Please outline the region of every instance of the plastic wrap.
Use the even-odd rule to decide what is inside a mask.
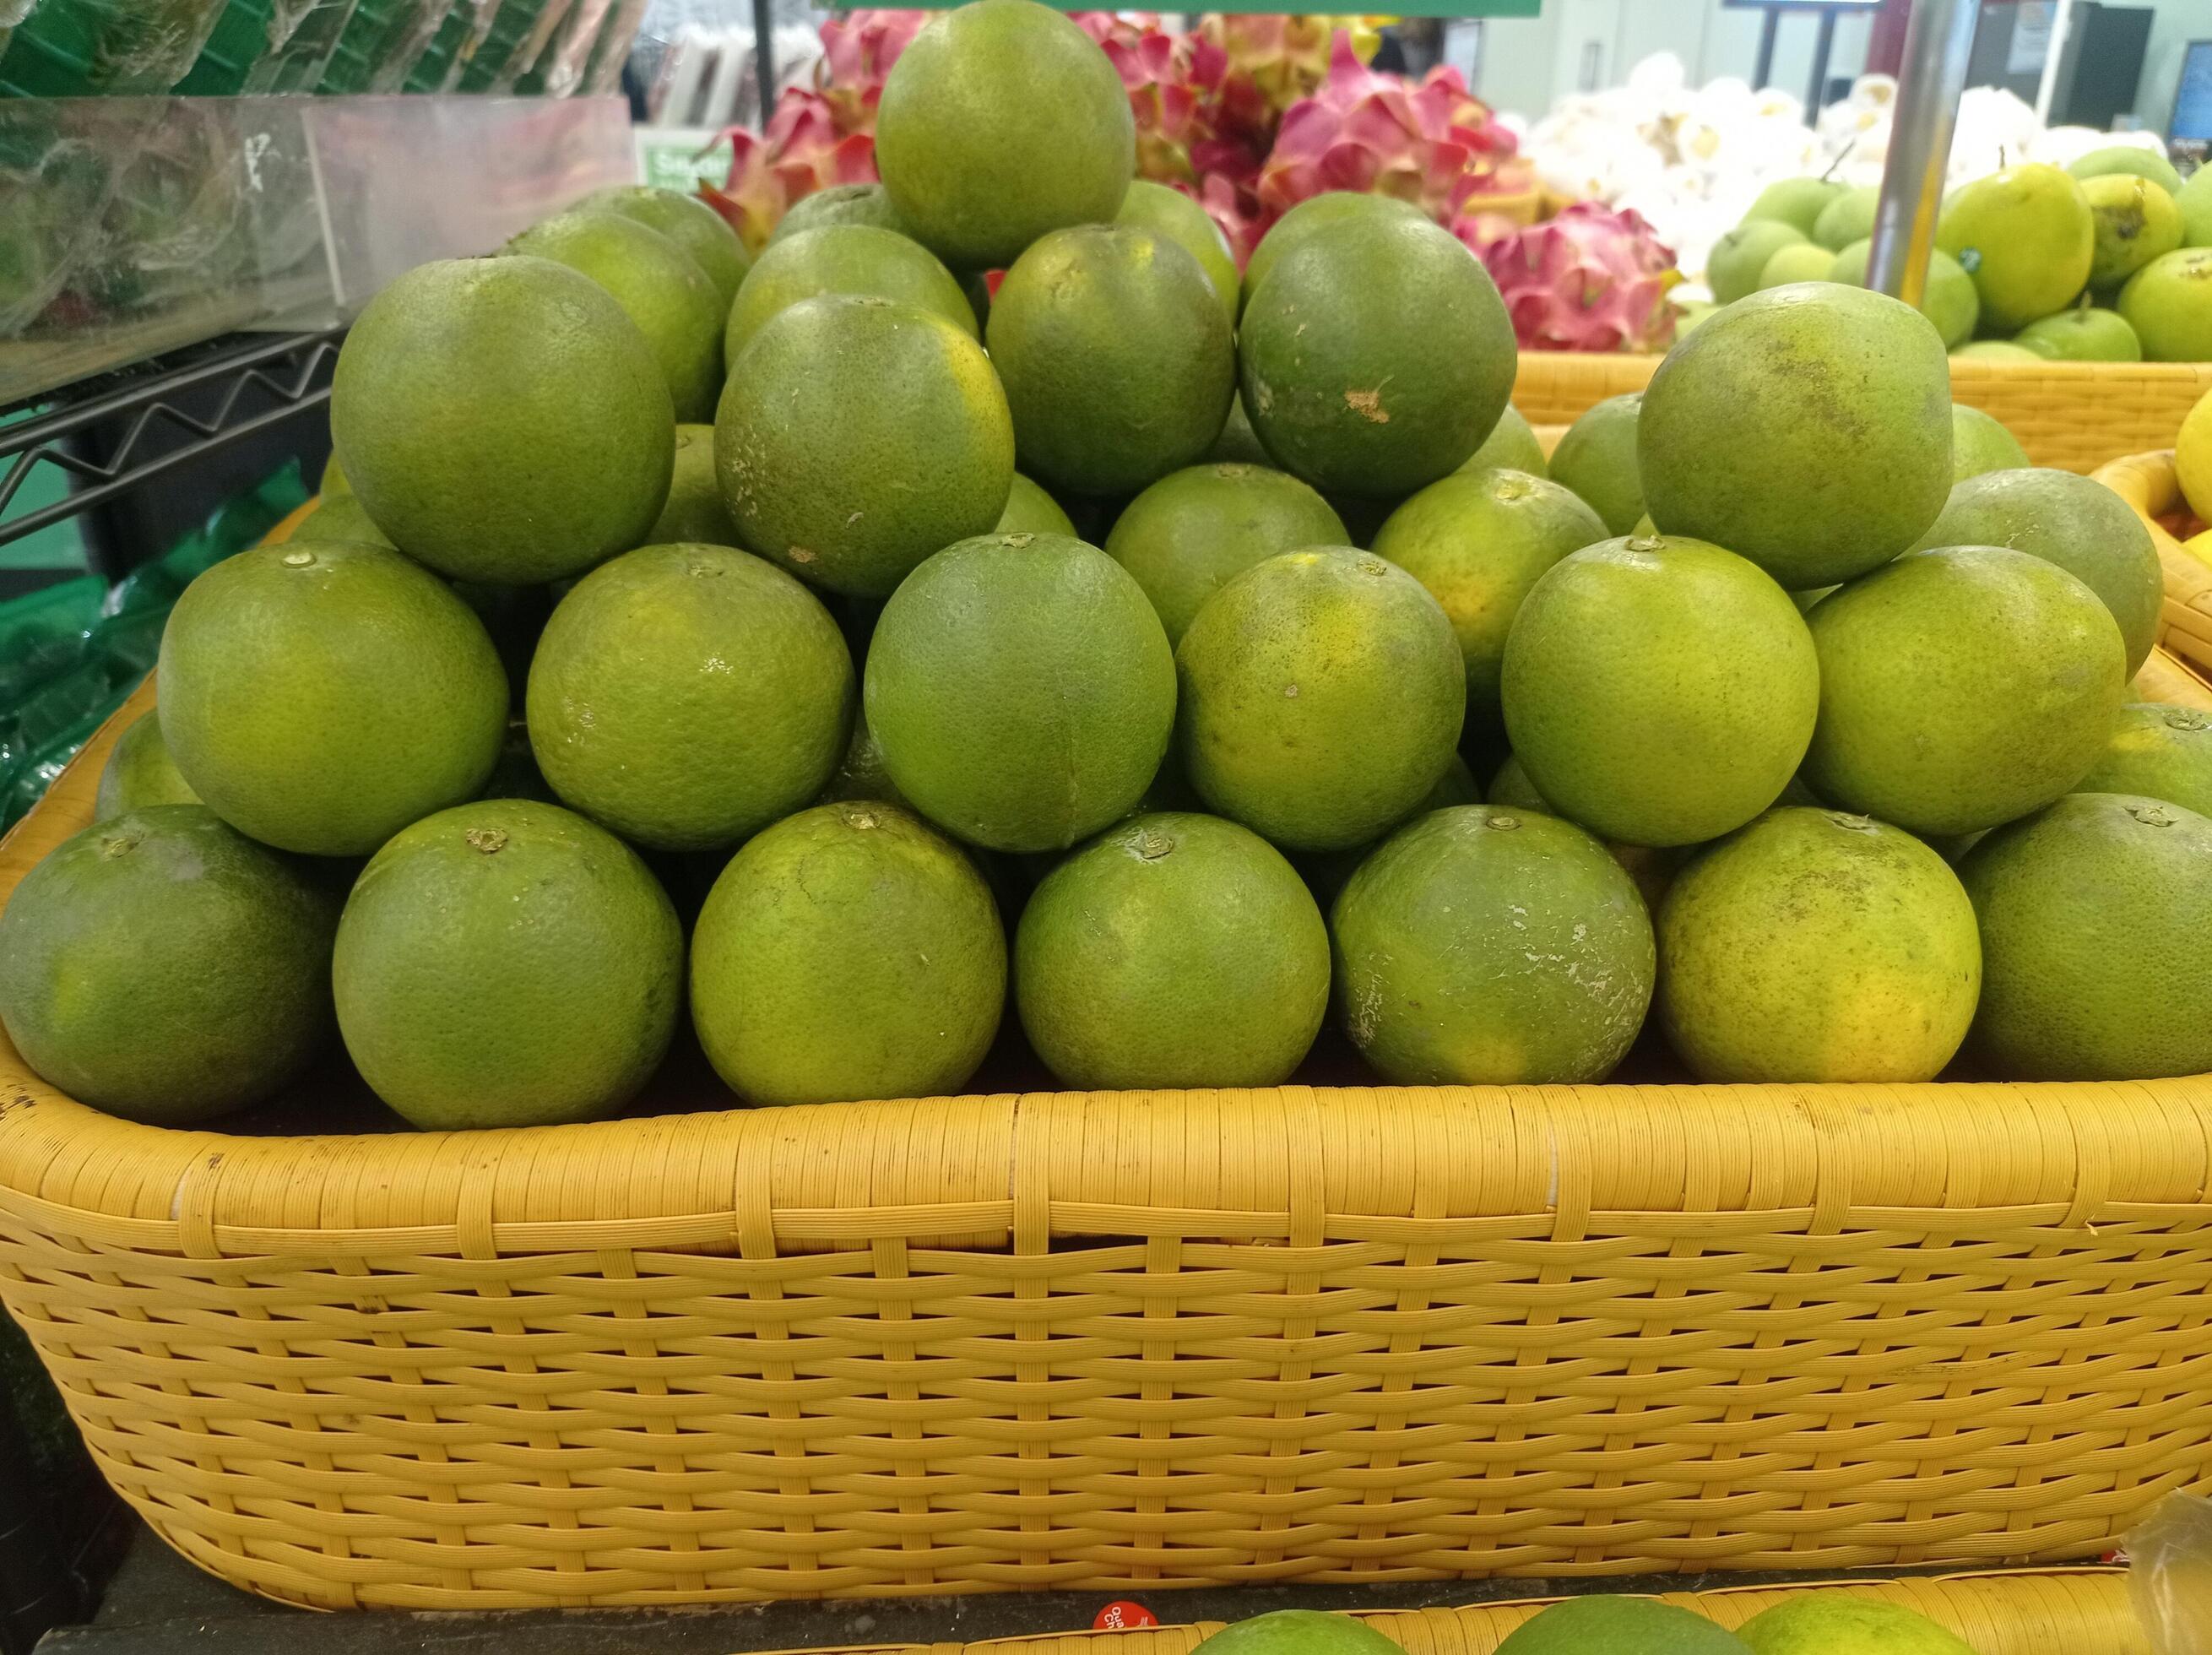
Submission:
[[[404,83],[406,91],[437,93],[455,91],[478,51],[483,48],[499,15],[502,0],[453,0],[430,44]]]
[[[37,0],[10,31],[0,62],[0,94],[39,97],[161,93],[173,88],[191,69],[224,9],[224,0]]]
[[[2206,1655],[2212,1651],[2212,1500],[2178,1493],[2166,1500],[2143,1524],[2130,1535],[2127,1548],[2132,1596],[2154,1655]]]
[[[514,91],[520,79],[532,69],[572,8],[575,0],[503,0],[485,41],[461,78],[460,88],[463,92],[505,94]]]
[[[243,89],[249,94],[281,94],[311,91],[320,83],[356,9],[357,0],[270,0],[267,9],[266,49],[248,71]]]
[[[327,94],[387,93],[399,90],[434,39],[453,0],[359,0],[317,90]]]
[[[616,0],[606,13],[583,70],[578,92],[584,96],[617,92],[621,88],[621,76],[651,0]]]
[[[574,0],[531,69],[516,81],[515,92],[520,95],[568,96],[578,90],[592,48],[613,0]]]

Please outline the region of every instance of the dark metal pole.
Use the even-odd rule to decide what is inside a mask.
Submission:
[[[1808,120],[1817,115],[1823,105],[1837,19],[1835,9],[1830,8],[1822,9],[1820,16],[1809,87],[1806,105]]]
[[[775,100],[777,82],[773,40],[773,18],[770,0],[753,0],[752,10],[756,37],[756,64],[758,105],[757,125],[765,130]]]
[[[1775,49],[1780,15],[1778,7],[1770,5],[1765,10],[1753,82],[1753,90],[1763,90],[1769,82]]]
[[[1974,0],[1916,0],[1908,25],[1897,105],[1873,234],[1867,285],[1917,305],[1924,290],[1928,263],[1942,195],[1958,105],[1964,86],[1978,12]]]

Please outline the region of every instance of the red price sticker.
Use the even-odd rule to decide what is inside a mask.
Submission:
[[[1093,1629],[1120,1630],[1156,1627],[1160,1624],[1157,1616],[1143,1605],[1128,1600],[1118,1600],[1107,1605],[1094,1616]]]

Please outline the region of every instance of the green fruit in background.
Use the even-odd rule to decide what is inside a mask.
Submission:
[[[2176,805],[2124,794],[2075,793],[2029,818],[1991,833],[1966,855],[1959,871],[1981,920],[1985,983],[1969,1048],[1999,1078],[2040,1080],[2145,1080],[2212,1070],[2212,974],[2173,969],[2173,961],[2192,959],[2212,924],[2212,821]]]
[[[723,497],[714,466],[713,425],[682,423],[677,427],[674,465],[667,497],[660,514],[641,541],[647,546],[687,543],[735,547],[740,544],[736,524]]]
[[[289,538],[307,541],[344,541],[392,547],[391,538],[377,526],[356,496],[347,491],[323,498],[295,527]]]
[[[1486,792],[1486,801],[1493,806],[1534,811],[1553,815],[1559,814],[1537,791],[1517,758],[1510,753],[1493,776]]]
[[[1793,224],[1774,218],[1750,218],[1717,240],[1709,256],[1705,277],[1717,301],[1724,307],[1755,290],[1768,261],[1784,247],[1809,244],[1809,236]]]
[[[2014,336],[2014,342],[2049,361],[2141,362],[2142,349],[2132,328],[2117,312],[2085,306],[2066,310],[2029,324]]]
[[[1832,253],[1838,253],[1856,242],[1872,237],[1880,195],[1877,186],[1856,186],[1844,189],[1824,207],[1809,232],[1814,241]]]
[[[744,371],[731,377],[716,418],[715,460],[722,491],[746,548],[831,591],[860,596],[886,597],[921,561],[955,541],[988,531],[1006,505],[1014,467],[1013,429],[996,373],[977,342],[939,316],[895,301],[862,295],[826,295],[797,302],[772,317],[747,346]]]
[[[663,234],[690,255],[714,285],[721,307],[726,312],[745,276],[750,262],[738,233],[716,210],[697,197],[664,188],[636,185],[605,186],[584,198],[578,207],[615,212],[631,218]]]
[[[1716,313],[1720,307],[1711,301],[1687,301],[1679,305],[1676,336],[1678,341]]]
[[[747,842],[714,884],[694,931],[690,1002],[702,1046],[721,1078],[750,1104],[788,1104],[957,1093],[988,1053],[1000,1021],[1007,979],[1006,939],[988,885],[962,852],[907,811],[878,800],[827,804],[786,818]]]
[[[2160,563],[2147,528],[2127,503],[2100,483],[2076,474],[2043,467],[1989,472],[1956,484],[1943,510],[1916,549],[1949,546],[2004,546],[2040,557],[2075,575],[2100,597],[2121,630],[2130,677],[2147,660],[2157,635],[2163,589]]]
[[[1303,854],[1294,864],[1316,899],[1325,908],[1331,904],[1358,867],[1381,842],[1379,838],[1340,851]],[[1407,821],[1437,810],[1484,802],[1482,792],[1464,758],[1455,755],[1437,782],[1407,818]]]
[[[1762,267],[1753,290],[1763,290],[1794,283],[1828,280],[1836,259],[1832,253],[1818,244],[1808,241],[1790,244],[1778,250]]]
[[[1286,553],[1255,565],[1224,585],[1200,611],[1175,651],[1180,691],[1176,744],[1189,780],[1210,809],[1244,824],[1284,849],[1324,852],[1370,842],[1414,810],[1450,764],[1466,713],[1465,675],[1459,646],[1443,609],[1412,576],[1371,553],[1323,547]]]
[[[23,876],[0,916],[0,1022],[27,1063],[48,1082],[76,1099],[129,1119],[180,1127],[267,1098],[298,1076],[326,1044],[331,1025],[328,974],[337,904],[297,864],[246,838],[199,805],[164,805],[123,812],[67,838]]]
[[[2200,167],[2175,194],[2176,205],[2181,210],[2185,228],[2185,247],[2212,247],[2212,167]]]
[[[1846,192],[1846,186],[1826,179],[1808,176],[1782,179],[1766,186],[1745,214],[1745,222],[1772,221],[1784,223],[1810,237],[1823,212]]]
[[[668,237],[620,213],[574,210],[544,221],[511,240],[506,250],[571,266],[606,289],[644,335],[667,381],[677,420],[693,423],[711,418],[722,378],[721,330],[727,305],[699,264]]]
[[[1314,196],[1295,204],[1267,231],[1248,260],[1242,284],[1243,302],[1248,307],[1260,283],[1279,259],[1315,235],[1328,233],[1342,224],[1367,222],[1427,222],[1425,216],[1418,206],[1389,195],[1337,190]]]
[[[2163,155],[2140,145],[2103,146],[2078,158],[2066,168],[2075,177],[2084,181],[2105,176],[2132,176],[2147,179],[2170,194],[2179,191],[2183,183],[2178,172]]]
[[[1500,686],[1512,749],[1535,788],[1565,816],[1608,839],[1660,848],[1702,842],[1742,825],[1772,803],[1795,773],[1813,731],[1818,685],[1812,640],[1790,596],[1753,565],[1716,546],[1674,536],[1611,540],[1573,553],[1545,574],[1522,603],[1507,639]]]
[[[856,712],[846,753],[817,803],[874,800],[899,805],[902,808],[911,808],[898,792],[884,765],[881,747],[863,715]]]
[[[362,1077],[395,1111],[424,1130],[540,1125],[604,1117],[629,1102],[657,1067],[672,1037],[682,991],[683,933],[668,897],[635,851],[575,812],[531,800],[480,800],[430,815],[398,834],[373,857],[354,887],[339,923],[331,972],[340,1031]]]
[[[1241,395],[1233,396],[1229,414],[1221,435],[1206,457],[1207,460],[1218,463],[1247,464],[1274,468],[1275,462],[1260,442],[1244,411]]]
[[[326,502],[341,495],[351,494],[351,485],[334,450],[326,459],[318,482],[317,492]]]
[[[1007,503],[993,532],[1000,535],[1017,533],[1052,533],[1075,538],[1075,529],[1067,514],[1046,490],[1018,472],[1013,476]]]
[[[498,655],[480,620],[447,584],[384,547],[295,541],[246,551],[214,565],[191,582],[172,611],[161,644],[158,678],[161,733],[180,774],[217,814],[243,832],[281,849],[322,855],[366,855],[411,821],[477,794],[497,758],[506,725],[510,689]]]
[[[1650,922],[1632,879],[1595,839],[1571,824],[1548,815],[1471,805],[1429,813],[1402,827],[1363,862],[1334,904],[1335,995],[1350,1040],[1385,1080],[1402,1084],[1553,1084],[1601,1080],[1618,1064],[1640,1030],[1653,989],[1654,948]]]
[[[1972,281],[1954,259],[1939,249],[1931,249],[1925,287],[1917,308],[1935,325],[1948,349],[1970,339],[1979,318],[1980,299]],[[1856,287],[1868,287],[1872,244],[1870,240],[1851,243],[1835,256],[1826,279]]]
[[[1574,1597],[1549,1607],[1521,1627],[1498,1646],[1498,1655],[1747,1655],[1741,1640],[1692,1611],[1650,1599],[1607,1595]]]
[[[1501,413],[1496,426],[1460,470],[1468,472],[1503,468],[1519,471],[1540,478],[1549,477],[1548,462],[1540,442],[1526,417],[1509,403]]]
[[[1549,476],[1591,506],[1613,534],[1628,534],[1645,512],[1645,499],[1638,459],[1638,431],[1643,402],[1643,392],[1608,397],[1592,405],[1563,433],[1552,456]]]
[[[1936,228],[1936,245],[1957,259],[1977,284],[1985,326],[2013,331],[2069,305],[2088,283],[2096,238],[2089,203],[2078,179],[2053,166],[2024,162],[1963,186],[1947,200]]]
[[[1823,600],[1807,618],[1820,658],[1820,720],[1805,764],[1805,778],[1822,799],[1927,836],[1970,833],[2013,820],[2071,790],[2102,752],[2126,685],[2124,643],[2108,609],[2086,585],[2042,557],[2001,547],[1968,546],[1910,553]]]
[[[726,363],[735,364],[742,350],[769,319],[799,301],[828,294],[867,295],[905,303],[939,316],[971,338],[980,338],[975,315],[957,281],[933,255],[912,240],[884,228],[860,224],[836,224],[781,239],[766,246],[746,277],[729,313],[721,345]]]
[[[1369,214],[1319,230],[1283,254],[1246,306],[1239,343],[1243,404],[1263,444],[1285,468],[1321,490],[1375,498],[1399,498],[1459,468],[1492,432],[1505,407],[1518,362],[1513,330],[1496,287],[1480,261],[1449,233],[1429,222]]]
[[[2170,705],[2140,703],[2124,707],[2104,753],[2075,788],[2075,792],[2122,794],[2148,797],[2212,817],[2212,716],[2196,709]]]
[[[1240,277],[1226,239],[1202,205],[1181,192],[1142,178],[1133,181],[1115,222],[1150,230],[1182,246],[1196,259],[1217,293],[1233,326],[1240,306]]]
[[[866,715],[898,791],[940,827],[970,843],[1014,853],[1061,849],[1119,818],[1136,804],[1158,769],[1175,720],[1174,656],[1142,587],[1098,549],[1056,535],[1016,535],[966,539],[927,559],[893,594],[878,621],[864,672]]]
[[[1469,722],[1478,727],[1495,727],[1500,716],[1499,677],[1507,635],[1521,604],[1540,577],[1566,555],[1607,538],[1606,526],[1596,513],[1562,484],[1514,471],[1459,472],[1421,490],[1395,511],[1375,536],[1371,551],[1413,575],[1435,598],[1450,621],[1466,665]]]
[[[1033,0],[1007,0],[964,7],[939,15],[904,49],[884,82],[876,121],[875,160],[893,204],[920,240],[956,268],[1008,267],[1028,246],[1055,228],[1112,221],[1126,196],[1134,167],[1134,125],[1128,97],[1110,60],[1075,23]]]
[[[1644,394],[1638,433],[1638,470],[1651,515],[1665,532],[1711,541],[1756,563],[1794,591],[1844,580],[1877,566],[1911,544],[1936,516],[1950,488],[1950,384],[1942,340],[1926,317],[1886,295],[1836,284],[1806,284],[1753,295],[1717,316],[1665,357]]]
[[[2129,280],[2119,295],[2117,308],[2139,338],[2145,361],[2193,362],[2212,361],[2212,246],[2186,247],[2154,260]]]
[[[162,738],[158,715],[150,712],[138,716],[117,739],[101,773],[96,794],[94,822],[101,821],[128,812],[156,806],[203,803],[177,770]]]
[[[1659,1013],[1670,1043],[1704,1082],[1845,1084],[1930,1081],[1947,1066],[1966,1037],[1979,991],[1980,952],[1973,908],[1943,858],[1905,831],[1865,818],[1814,808],[1775,809],[1693,857],[1675,876],[1658,918]]]
[[[845,754],[855,697],[854,667],[843,638],[821,603],[791,575],[740,551],[706,544],[641,547],[586,575],[552,612],[530,667],[527,703],[532,745],[545,778],[564,802],[639,845],[659,850],[704,849],[733,843],[813,800]]]
[[[567,578],[639,543],[666,499],[674,450],[672,399],[649,344],[614,299],[590,278],[549,259],[513,257],[432,262],[400,275],[374,297],[354,324],[338,356],[331,398],[331,435],[356,494],[377,524],[412,557],[453,577],[518,585]]]
[[[912,237],[915,234],[891,203],[887,190],[878,182],[834,186],[811,192],[792,204],[768,238],[769,245],[811,229],[837,224],[865,224]]]
[[[1953,447],[1954,483],[1990,472],[2028,467],[2031,462],[2023,447],[2002,423],[1979,409],[1962,404],[1953,405]]]
[[[1275,1086],[1287,1080],[1307,1053],[1327,1012],[1330,969],[1328,933],[1305,885],[1277,850],[1245,828],[1209,815],[1159,812],[1122,821],[1060,862],[1041,883],[1023,911],[1016,939],[1014,983],[1024,1028],[1041,1059],[1063,1085],[1079,1089]]]
[[[2095,243],[2090,280],[2093,286],[2105,289],[2117,285],[2149,262],[2183,246],[2185,228],[2180,211],[2169,192],[2145,179],[2122,174],[2108,174],[2090,179],[2082,185],[2094,219]]]
[[[1953,360],[1980,361],[2032,364],[2040,363],[2047,359],[2033,350],[2009,341],[1999,340],[1979,340],[1955,347],[1950,353]]]
[[[1303,547],[1345,545],[1347,532],[1337,514],[1316,492],[1286,473],[1260,466],[1208,464],[1176,472],[1150,486],[1122,511],[1103,548],[1136,579],[1158,613],[1171,647],[1179,642],[1202,605],[1228,581],[1265,559]]]
[[[1754,1655],[1977,1655],[1971,1646],[1947,1628],[1907,1608],[1834,1592],[1808,1593],[1774,1606],[1753,1617],[1739,1631]]]
[[[1230,321],[1201,265],[1180,244],[1147,228],[1115,225],[1090,225],[1048,233],[1029,247],[1007,271],[993,303],[987,332],[991,360],[1005,388],[1022,467],[1048,485],[1095,496],[1128,494],[1201,457],[1220,435],[1235,388],[1236,348]]]

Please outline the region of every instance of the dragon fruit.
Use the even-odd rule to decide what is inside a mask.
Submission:
[[[1333,41],[1341,35],[1361,63],[1370,60],[1380,43],[1380,33],[1364,17],[1310,15],[1211,14],[1200,25],[1200,36],[1222,49],[1228,69],[1220,92],[1217,126],[1224,134],[1238,136],[1263,151],[1272,141],[1283,115],[1295,102],[1313,94],[1328,76]]]
[[[1521,345],[1525,349],[1569,351],[1662,352],[1674,339],[1677,315],[1667,292],[1683,279],[1671,250],[1658,242],[1650,225],[1632,209],[1617,211],[1588,202],[1573,204],[1550,221],[1509,232],[1476,246],[1470,234],[1462,234],[1478,252],[1501,292]]]
[[[1527,186],[1527,169],[1516,157],[1516,139],[1468,89],[1455,70],[1434,68],[1417,86],[1397,76],[1370,70],[1360,62],[1347,35],[1337,34],[1327,79],[1315,94],[1286,111],[1256,186],[1259,203],[1275,215],[1315,195],[1337,190],[1388,194],[1417,205],[1439,224],[1455,228],[1464,213],[1480,210],[1481,196],[1517,192]]]
[[[840,133],[873,132],[877,109],[886,76],[902,52],[927,21],[927,13],[912,10],[860,9],[825,20],[817,30],[824,51],[814,70],[815,89],[829,101]]]
[[[726,134],[732,146],[732,164],[721,190],[702,184],[699,194],[736,228],[750,252],[757,252],[793,203],[819,189],[839,184],[878,182],[872,131],[842,132],[836,106],[821,94],[793,87],[782,92],[763,135],[733,127]]]
[[[1138,176],[1193,189],[1207,173],[1221,169],[1236,177],[1255,173],[1258,159],[1247,146],[1221,136],[1215,125],[1228,62],[1221,48],[1201,36],[1171,33],[1154,14],[1071,13],[1072,19],[1097,42],[1118,73],[1129,96],[1136,130]]]
[[[794,201],[834,185],[879,181],[873,158],[873,131],[883,86],[893,64],[927,21],[927,14],[912,10],[863,10],[826,20],[818,28],[824,52],[815,66],[813,88],[788,88],[781,93],[763,134],[733,126],[724,134],[732,144],[732,166],[721,190],[702,184],[699,194],[736,228],[750,250],[757,252]]]

